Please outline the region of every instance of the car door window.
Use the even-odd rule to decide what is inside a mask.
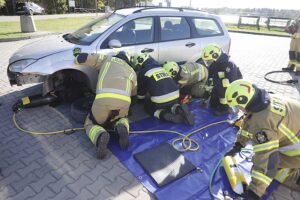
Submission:
[[[160,33],[161,38],[160,36],[161,41],[164,41],[177,40],[190,38],[191,34],[190,27],[187,21],[184,17],[160,17],[160,22],[161,26]]]
[[[147,17],[145,18],[141,18],[130,21],[125,24],[112,34],[109,38],[109,40],[115,39],[120,41],[122,45],[122,46],[133,45],[141,44],[152,43],[154,39],[154,21],[153,17]]]
[[[222,30],[220,26],[216,21],[212,19],[198,18],[194,18],[191,20],[196,29],[197,38],[198,37],[207,37],[221,35],[223,34]]]

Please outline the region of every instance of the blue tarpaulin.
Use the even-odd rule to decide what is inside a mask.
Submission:
[[[158,132],[139,134],[134,134],[130,135],[130,145],[128,151],[122,151],[115,141],[110,144],[110,148],[113,153],[147,189],[159,199],[166,200],[193,200],[200,199],[198,200],[213,199],[209,192],[209,180],[212,172],[217,163],[232,146],[236,137],[237,129],[228,123],[222,123],[197,132],[190,137],[200,144],[200,149],[195,152],[185,152],[182,154],[198,168],[198,169],[181,178],[162,187],[158,187],[150,177],[133,157],[134,154],[166,142],[172,144],[172,141],[180,136],[175,134]],[[214,116],[210,109],[201,108],[199,101],[194,101],[189,106],[195,117],[195,126],[162,122],[152,117],[137,122],[131,123],[131,131],[150,130],[174,130],[186,134],[199,128],[212,123],[228,119],[235,119],[237,115],[231,114],[220,116]],[[213,184],[214,193],[217,193],[222,198],[222,191],[227,191],[232,195],[227,177],[223,168],[219,168],[215,176]],[[162,154],[158,159],[164,159]]]

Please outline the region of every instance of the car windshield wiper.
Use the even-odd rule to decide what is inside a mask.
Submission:
[[[68,33],[68,34],[63,35],[63,38],[67,41],[71,43],[80,44],[80,40],[72,35],[73,34]]]

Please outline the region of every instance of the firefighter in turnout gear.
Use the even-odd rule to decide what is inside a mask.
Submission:
[[[138,87],[137,98],[141,100],[141,99],[145,99],[145,109],[150,115],[154,116],[159,119],[170,122],[179,123],[185,123],[190,125],[194,125],[194,118],[192,114],[189,110],[187,105],[179,105],[179,87],[174,81],[159,64],[159,63],[147,54],[143,53],[135,57],[133,62],[136,67],[134,68],[138,69]]]
[[[290,100],[277,97],[268,93],[264,89],[260,89],[250,82],[243,80],[236,80],[230,84],[226,91],[226,100],[230,106],[235,106],[246,113],[238,134],[236,142],[232,150],[230,150],[226,155],[233,155],[241,150],[248,142],[252,142],[254,154],[252,171],[251,172],[252,180],[247,189],[246,199],[258,199],[264,194],[266,189],[274,179],[292,189],[300,191],[300,126],[298,120],[300,109],[300,103]]]
[[[204,88],[207,81],[208,75],[208,71],[206,67],[198,63],[190,62],[188,62],[182,65],[178,65],[176,62],[172,61],[167,61],[163,66],[163,67],[169,75],[171,77],[179,84],[182,93],[186,93],[190,94],[195,97],[203,97],[204,91],[205,93],[205,88]]]
[[[296,67],[296,76],[300,76],[300,15],[296,20],[292,21],[292,22],[286,29],[287,32],[291,34],[291,38],[289,54],[289,60],[288,67],[284,68],[282,68],[282,70],[287,71],[293,71]]]
[[[109,133],[105,130],[103,126],[112,125],[119,138],[119,144],[122,149],[127,149],[129,143],[128,139],[129,129],[129,124],[127,116],[131,102],[131,96],[136,95],[137,89],[137,79],[135,71],[131,68],[130,57],[126,52],[121,51],[116,56],[110,57],[105,56],[105,55],[81,53],[76,57],[76,63],[79,64],[89,66],[98,69],[100,69],[98,79],[96,91],[96,96],[92,106],[90,114],[87,117],[84,126],[87,134],[89,138],[96,147],[97,149],[97,158],[104,159],[108,152],[107,147],[110,137]]]
[[[223,52],[219,46],[215,44],[207,45],[203,50],[202,55],[203,62],[204,61],[208,68],[208,79],[206,87],[206,93],[203,98],[210,98],[209,103],[214,112],[215,115],[222,115],[232,111],[227,104],[225,97],[225,91],[229,84],[235,80],[242,78],[242,75],[238,67],[232,62],[227,54]]]

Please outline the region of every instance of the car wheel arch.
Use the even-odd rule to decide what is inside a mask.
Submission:
[[[50,92],[55,91],[60,84],[63,84],[65,78],[68,77],[74,78],[74,81],[81,83],[91,91],[93,91],[92,86],[92,84],[88,77],[88,75],[82,71],[74,69],[62,69],[64,70],[59,70],[53,73],[46,78],[43,85],[43,95],[45,95]]]

